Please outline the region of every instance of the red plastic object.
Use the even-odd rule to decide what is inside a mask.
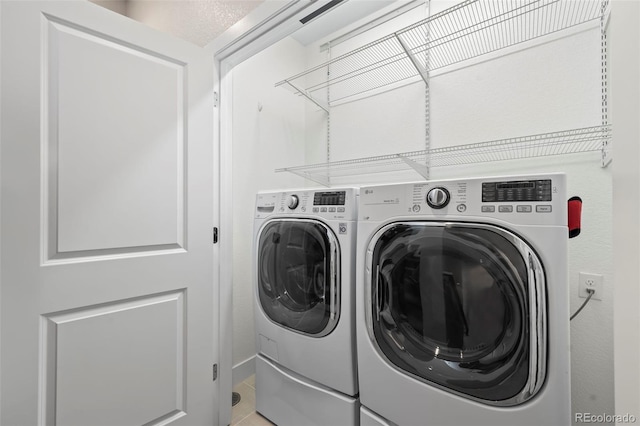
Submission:
[[[569,238],[573,238],[579,235],[581,231],[582,200],[580,197],[575,196],[568,200],[568,218]]]

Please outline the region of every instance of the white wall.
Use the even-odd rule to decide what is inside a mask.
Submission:
[[[365,99],[338,103],[331,108],[329,140],[330,146],[330,158],[319,158],[318,161],[337,161],[376,155],[382,155],[406,151],[425,149],[425,128],[424,123],[425,109],[424,85],[421,81],[392,90],[377,90],[377,95]],[[339,44],[332,43],[330,55],[333,58],[349,53],[375,39],[372,34],[386,35],[412,24],[426,17],[426,8],[421,5],[378,26],[375,30],[356,35]],[[331,40],[339,34],[345,33],[359,26],[361,22],[354,22],[351,26],[341,30],[318,41],[308,48],[309,63],[314,63],[324,56],[318,54],[318,46]],[[316,130],[309,125],[307,133],[312,133]],[[398,129],[402,129],[401,138],[398,133]]]
[[[610,71],[611,88],[610,92],[611,118],[614,125],[613,155],[613,175],[615,297],[615,337],[616,414],[622,415],[629,413],[640,419],[640,368],[637,354],[640,347],[640,317],[639,313],[640,299],[640,264],[640,193],[640,104],[640,3],[636,1],[614,0],[612,4],[611,28],[609,37],[611,66]]]
[[[394,89],[384,88],[372,91],[376,95],[366,97],[356,96],[351,100],[336,103],[331,109],[330,118],[312,105],[307,105],[307,163],[319,163],[329,161],[339,161],[372,156],[426,149],[425,104],[425,85],[419,78],[415,78]],[[318,40],[307,48],[308,67],[320,64],[328,60],[348,53],[374,40],[410,25],[426,17],[427,10],[425,6],[420,6],[379,25],[373,30],[356,35],[339,44],[333,44],[332,40],[339,35],[358,29],[367,19],[353,23],[338,32]],[[337,177],[332,179],[333,185],[385,182],[391,178],[386,173],[381,175],[358,176],[358,179]],[[393,173],[391,179],[401,180],[416,179],[417,175],[412,173]],[[321,52],[319,46],[331,41],[333,45],[328,58],[326,52]],[[329,121],[329,128],[327,136],[327,121]]]
[[[305,163],[304,124],[305,102],[284,89],[274,87],[275,83],[290,75],[291,71],[304,68],[304,49],[292,39],[285,39],[235,67],[233,71],[233,216],[234,220],[233,235],[233,349],[234,383],[241,381],[254,372],[253,358],[256,352],[254,331],[252,266],[253,221],[256,191],[263,190],[304,187],[304,180],[288,173],[274,173],[274,169]]]

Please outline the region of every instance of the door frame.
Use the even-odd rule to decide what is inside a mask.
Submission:
[[[317,4],[318,0],[281,0],[277,1],[265,1],[248,15],[204,47],[214,56],[214,90],[216,95],[214,113],[214,147],[215,155],[220,162],[218,170],[214,173],[217,180],[214,187],[219,189],[218,206],[213,209],[219,214],[216,220],[221,231],[217,249],[219,265],[217,272],[219,287],[213,291],[218,298],[219,308],[218,324],[214,325],[219,333],[219,358],[220,366],[219,385],[221,401],[224,401],[223,395],[231,395],[233,387],[232,373],[233,369],[232,345],[233,341],[233,240],[231,236],[233,231],[233,172],[232,168],[233,114],[233,69],[239,64],[285,37],[301,27],[300,18],[306,14],[306,9]],[[229,425],[231,421],[231,397],[228,398],[229,404],[222,404],[219,408],[219,425]]]

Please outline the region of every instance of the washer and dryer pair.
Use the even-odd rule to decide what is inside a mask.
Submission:
[[[258,354],[256,362],[256,410],[278,425],[570,425],[570,402],[566,184],[564,174],[544,175],[450,180],[326,190],[306,190],[258,194],[256,206],[256,313]]]

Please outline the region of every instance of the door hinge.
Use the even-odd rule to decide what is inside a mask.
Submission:
[[[218,376],[218,366],[219,365],[215,364],[213,366],[213,381],[216,381]]]
[[[213,244],[216,244],[218,241],[218,229],[219,228],[215,227],[213,229]]]

